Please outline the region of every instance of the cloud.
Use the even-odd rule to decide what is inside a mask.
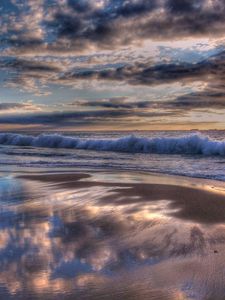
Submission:
[[[225,26],[225,4],[223,0],[129,0],[125,1],[119,0],[36,0],[20,1],[12,0],[0,3],[1,15],[0,24],[2,32],[1,36],[0,57],[1,77],[5,89],[11,88],[42,97],[60,91],[51,101],[59,106],[69,99],[73,99],[82,90],[88,100],[75,101],[68,107],[74,111],[39,113],[40,106],[14,101],[10,103],[1,103],[0,108],[2,112],[13,113],[7,117],[1,116],[0,124],[62,124],[66,126],[73,124],[96,124],[118,120],[126,122],[130,119],[142,122],[156,118],[182,116],[194,110],[215,110],[224,109],[225,51],[216,44],[216,38],[224,36]],[[200,38],[213,38],[215,47],[202,55],[203,50],[193,51],[195,55],[190,54],[189,39]],[[185,41],[186,54],[183,47],[174,49],[174,53],[167,55],[172,48],[162,46],[157,55],[151,53],[152,49],[149,41],[157,41],[159,46],[162,40],[172,43],[176,40]],[[165,86],[161,89],[162,85],[176,86],[173,94],[165,94]],[[119,97],[119,87],[123,88],[123,93],[132,97]],[[15,115],[17,111],[26,112],[26,116]],[[95,88],[96,95],[91,99],[90,93]],[[158,89],[157,98],[153,94],[152,89]],[[195,89],[194,83],[201,84],[201,88]],[[96,91],[100,87],[102,88],[101,93]],[[106,95],[109,90],[112,97]],[[178,85],[183,87],[176,91]]]
[[[152,63],[138,63],[130,64],[117,67],[110,67],[103,69],[89,68],[85,69],[85,68],[68,72],[61,76],[61,80],[91,80],[101,80],[124,81],[132,85],[153,85],[177,82],[183,81],[183,83],[193,81],[223,80],[225,76],[225,50],[216,55],[197,63],[163,63],[154,65]]]
[[[138,119],[145,118],[152,119],[164,117],[169,116],[173,116],[175,112],[165,111],[146,111],[148,112],[138,111],[134,112],[134,111],[130,109],[116,110],[112,109],[108,110],[104,110],[100,109],[100,110],[70,111],[55,112],[43,113],[19,114],[14,114],[5,116],[1,115],[0,118],[0,124],[6,124],[29,125],[40,125],[63,126],[73,126],[104,125],[113,124],[116,120],[124,123],[129,122],[137,122]]]
[[[12,53],[31,53],[78,52],[88,52],[101,49],[117,49],[122,46],[138,44],[142,41],[148,40],[161,39],[167,40],[197,36],[223,36],[225,27],[225,5],[223,0],[217,0],[213,1],[207,0],[163,0],[159,1],[153,0],[131,0],[127,1],[117,0],[94,1],[88,0],[68,0],[58,1],[54,0],[38,1],[31,0],[19,4],[14,1],[14,6],[7,10],[1,21],[1,26],[3,34],[1,39],[4,44],[4,49]]]
[[[168,63],[138,62],[126,64],[112,64],[96,65],[88,68],[84,68],[80,65],[74,67],[73,63],[55,60],[41,59],[34,60],[15,58],[2,59],[0,63],[2,68],[8,72],[7,85],[13,87],[20,87],[41,96],[45,91],[40,88],[51,84],[76,86],[80,82],[100,82],[108,82],[112,81],[119,84],[124,83],[131,86],[136,86],[140,85],[148,87],[179,83],[188,85],[194,82],[201,82],[205,85],[197,93],[196,91],[173,97],[164,101],[149,100],[150,97],[138,99],[134,96],[130,97],[110,97],[88,100],[80,99],[69,104],[75,108],[83,111],[71,112],[53,113],[47,116],[43,115],[34,116],[33,118],[23,120],[15,118],[3,121],[7,123],[19,121],[19,123],[28,122],[36,124],[41,122],[52,124],[57,122],[72,123],[84,123],[84,119],[87,123],[94,122],[102,115],[104,121],[109,119],[118,117],[122,118],[131,117],[147,118],[153,115],[158,116],[170,113],[172,115],[176,114],[183,115],[189,111],[203,109],[215,109],[224,108],[224,103],[225,89],[224,85],[225,75],[225,50],[196,63],[179,62],[177,63]],[[23,104],[17,104],[19,108]],[[82,110],[86,107],[87,111]],[[73,121],[75,117],[77,121]]]
[[[92,100],[75,100],[75,101],[68,104],[69,105],[75,107],[90,107],[114,109],[129,109],[148,108],[153,107],[153,103],[150,101],[135,101],[135,99],[130,99],[130,97],[124,97],[126,96],[122,97],[117,97],[107,98]]]
[[[135,62],[127,64],[119,63],[90,66],[89,68],[85,68],[80,65],[75,65],[72,63],[66,63],[62,60],[48,61],[37,59],[34,61],[22,59],[2,59],[0,63],[2,69],[8,72],[8,76],[6,80],[8,84],[22,86],[35,91],[37,84],[46,85],[50,83],[62,85],[72,85],[76,84],[80,81],[111,81],[124,82],[130,85],[142,85],[149,86],[179,82],[186,83],[197,81],[212,82],[222,82],[225,77],[225,51],[222,52],[196,63],[178,62],[180,63],[158,63],[154,64],[152,61],[140,62]]]
[[[19,88],[25,91],[34,93],[36,95],[42,95],[47,92],[42,90],[44,86],[48,84],[53,79],[55,75],[61,71],[60,67],[54,62],[45,61],[30,59],[31,60],[20,59],[22,58],[1,57],[0,62],[0,66],[3,71],[7,72],[7,76],[5,80],[5,86],[10,87]]]
[[[221,92],[209,90],[203,90],[205,91],[188,94],[179,97],[174,101],[169,101],[166,103],[166,107],[175,107],[178,109],[189,110],[200,109],[204,110],[215,109],[225,109],[225,90]]]
[[[99,99],[89,100],[81,99],[75,100],[67,105],[71,106],[75,108],[80,108],[84,107],[100,109],[110,109],[124,111],[124,110],[133,111],[134,116],[136,112],[166,112],[170,111],[172,113],[176,114],[185,115],[188,111],[216,109],[216,110],[225,108],[225,90],[220,88],[220,86],[216,87],[215,86],[213,91],[211,87],[209,87],[202,91],[189,93],[190,94],[184,94],[175,98],[171,100],[163,100],[165,101],[147,99],[145,100],[138,100],[134,98],[128,97],[116,97]]]
[[[0,113],[3,112],[18,112],[18,110],[21,111],[28,111],[30,112],[35,111],[39,111],[41,110],[43,105],[37,105],[31,102],[32,101],[29,101],[25,102],[20,102],[22,103],[14,102],[4,102],[0,103]]]

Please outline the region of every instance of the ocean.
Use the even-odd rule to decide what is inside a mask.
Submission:
[[[0,170],[5,171],[28,169],[26,168],[34,169],[61,170],[70,168],[76,170],[110,170],[139,171],[203,178],[225,181],[225,131],[212,130],[203,132],[193,131],[167,131],[103,132],[65,132],[44,134],[39,132],[0,133]]]

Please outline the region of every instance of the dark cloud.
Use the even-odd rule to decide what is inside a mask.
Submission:
[[[69,7],[70,7],[78,13],[83,13],[87,12],[92,9],[91,3],[89,1],[85,0],[81,1],[73,0],[68,0],[67,2]]]
[[[84,0],[83,1],[67,0],[68,7],[73,9],[71,10],[63,10],[60,6],[54,15],[53,13],[53,19],[45,24],[55,29],[59,37],[63,37],[67,36],[79,39],[78,43],[82,41],[89,41],[97,44],[101,41],[105,41],[114,40],[119,33],[121,39],[120,30],[117,21],[124,22],[124,20],[145,15],[154,11],[157,7],[155,0],[124,1],[118,0],[108,1],[103,7],[98,7],[96,3]]]
[[[126,120],[126,118],[155,118],[168,116],[172,116],[175,112],[166,111],[162,112],[158,111],[147,112],[139,111],[135,112],[132,110],[126,110],[99,110],[75,111],[69,112],[67,111],[59,112],[27,114],[0,116],[0,124],[9,124],[30,125],[39,124],[56,126],[60,125],[65,126],[99,124],[106,124],[111,122],[115,122],[115,120]]]
[[[106,80],[125,81],[130,84],[135,85],[148,85],[161,84],[180,81],[184,82],[206,80],[222,80],[225,76],[225,53],[224,51],[198,63],[178,63],[158,64],[154,65],[146,63],[136,63],[132,65],[126,65],[114,68],[98,69],[85,69],[75,70],[64,74],[61,78],[63,80],[70,80],[72,79],[77,80],[82,79],[89,80],[87,79]]]
[[[196,109],[207,109],[205,110],[214,109],[225,109],[225,90],[222,92],[214,92],[210,90],[205,90],[205,91],[193,93],[186,95],[181,96],[176,99],[175,101],[168,101],[166,105],[168,107],[175,107],[179,109],[191,110]]]
[[[145,108],[149,108],[153,106],[152,102],[150,101],[132,101],[127,97],[111,97],[113,98],[108,98],[93,100],[78,100],[71,103],[69,105],[73,106],[96,107],[100,108],[119,109],[132,109]]]
[[[172,100],[161,101],[151,100],[133,100],[128,97],[119,97],[102,99],[92,100],[78,100],[68,104],[75,107],[95,107],[99,109],[103,108],[107,109],[124,110],[133,110],[133,114],[143,111],[153,110],[159,112],[169,112],[176,114],[184,114],[189,111],[198,110],[221,109],[225,109],[225,89],[219,90],[220,86],[219,85],[217,91],[214,87],[214,92],[210,87],[200,92],[194,92],[189,94],[185,94],[176,98]]]
[[[47,85],[52,79],[55,76],[61,71],[60,66],[53,62],[49,62],[37,60],[34,60],[34,58],[28,59],[27,60],[19,58],[11,57],[4,57],[4,56],[0,58],[0,66],[1,70],[5,72],[7,75],[5,79],[5,84],[9,87],[15,87],[26,91],[34,93],[36,95],[40,95],[44,94],[41,87]]]
[[[11,48],[15,53],[20,52],[40,52],[44,51],[51,52],[57,51],[61,52],[76,51],[80,52],[88,51],[94,47],[97,49],[116,49],[120,46],[138,43],[142,40],[155,39],[169,39],[184,38],[190,36],[223,36],[225,27],[225,4],[223,0],[210,1],[208,0],[167,0],[163,1],[149,0],[131,0],[127,1],[117,0],[101,1],[79,0],[69,0],[63,4],[58,1],[51,0],[41,1],[30,0],[22,5],[15,5],[4,14],[1,23],[3,29],[1,38],[6,48]]]
[[[8,71],[7,81],[20,85],[26,85],[26,80],[28,83],[32,80],[38,80],[43,83],[52,83],[66,85],[73,85],[80,81],[85,81],[87,82],[91,80],[124,82],[130,85],[144,85],[148,86],[172,83],[178,82],[187,83],[198,81],[205,81],[206,84],[214,82],[215,84],[222,83],[225,78],[225,51],[223,51],[218,54],[210,57],[197,63],[186,63],[182,62],[176,63],[166,63],[154,64],[151,62],[135,62],[132,64],[117,64],[97,65],[93,67],[85,68],[79,67],[71,68],[68,64],[64,66],[63,63],[40,60],[35,60],[14,59],[9,58],[0,60],[0,65],[4,70]],[[111,103],[101,102],[100,106],[110,107]],[[127,105],[126,100],[122,105]],[[93,103],[90,106],[98,106]]]
[[[98,47],[114,47],[120,45],[125,45],[138,39],[156,39],[160,38],[169,39],[178,37],[183,37],[191,35],[223,34],[225,22],[225,5],[223,1],[216,1],[214,4],[207,0],[186,0],[182,1],[178,0],[156,1],[149,0],[129,1],[118,1],[112,0],[107,2],[107,4],[100,9],[93,6],[87,1],[74,1],[70,0],[67,4],[75,10],[71,11],[59,9],[53,16],[53,19],[47,24],[56,31],[58,38],[63,37],[68,37],[72,39],[71,46],[76,48],[83,45],[94,44]],[[84,9],[85,5],[87,9]]]
[[[204,1],[198,0],[171,0],[167,1],[167,7],[171,13],[179,14],[183,14],[190,13],[198,11],[199,13],[202,9],[202,5],[204,4]],[[206,4],[206,1],[205,2]]]
[[[54,75],[55,84],[58,80],[62,83],[67,81],[86,80],[94,79],[97,80],[107,80],[124,81],[132,85],[152,85],[183,81],[181,82],[190,81],[209,80],[223,81],[225,74],[225,50],[217,54],[197,63],[164,63],[152,65],[152,62],[141,63],[137,62],[133,64],[121,64],[97,66],[90,68],[76,68],[72,70],[63,72],[63,71],[59,64],[53,62],[24,60],[25,59],[2,59],[0,62],[1,67],[9,71],[13,71],[14,77],[17,71],[20,78],[22,74],[28,76],[32,73],[32,78],[41,78],[47,75],[45,73]]]
[[[38,61],[21,59],[19,58],[1,57],[0,62],[0,66],[9,70],[11,69],[15,71],[16,70],[23,72],[59,72],[60,70],[58,67],[49,63]]]

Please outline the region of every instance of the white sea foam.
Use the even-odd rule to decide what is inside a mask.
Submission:
[[[36,136],[18,134],[8,133],[0,133],[0,144],[3,145],[29,146],[34,147],[59,148],[79,149],[83,149],[99,151],[130,152],[128,153],[146,153],[169,154],[194,154],[209,156],[225,156],[225,140],[220,141],[218,140],[214,140],[201,134],[191,134],[180,137],[154,137],[156,138],[139,137],[132,135],[127,136],[115,139],[86,139],[55,134],[43,134]]]

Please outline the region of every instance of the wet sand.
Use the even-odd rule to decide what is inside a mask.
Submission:
[[[225,184],[212,181],[136,173],[116,172],[76,173],[67,172],[46,174],[34,173],[11,176],[2,176],[0,186],[0,299],[145,299],[180,300],[178,299],[222,300],[225,296],[224,278],[225,274]]]

